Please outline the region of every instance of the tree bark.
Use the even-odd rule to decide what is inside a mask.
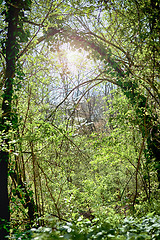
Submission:
[[[8,23],[8,30],[6,44],[6,68],[5,85],[5,89],[3,94],[2,109],[2,115],[0,123],[0,130],[2,134],[3,139],[3,143],[1,147],[0,156],[0,239],[3,240],[8,235],[10,214],[9,208],[8,189],[8,165],[10,156],[9,143],[9,132],[13,127],[15,125],[14,116],[12,112],[13,85],[13,81],[15,73],[16,57],[18,53],[17,36],[17,30],[18,18],[20,9],[14,6],[15,1],[13,0],[5,4],[7,5],[6,20]]]

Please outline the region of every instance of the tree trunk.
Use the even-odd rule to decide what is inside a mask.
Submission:
[[[14,116],[12,112],[13,85],[13,81],[15,73],[15,65],[16,59],[18,52],[17,39],[16,41],[17,35],[17,31],[18,17],[20,9],[15,7],[14,6],[15,1],[13,0],[6,4],[7,6],[6,20],[8,23],[8,30],[6,44],[6,69],[5,84],[5,88],[3,96],[2,109],[2,115],[0,123],[0,130],[2,133],[3,141],[2,148],[0,154],[0,240],[6,239],[5,236],[8,235],[9,227],[6,228],[7,222],[9,226],[10,213],[9,209],[8,190],[8,164],[10,155],[9,144],[9,131],[14,128],[15,122]]]

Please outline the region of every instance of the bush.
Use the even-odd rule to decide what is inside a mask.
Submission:
[[[115,239],[126,240],[160,240],[160,216],[153,216],[151,214],[139,219],[131,217],[123,219],[120,223],[115,223],[117,222],[111,224],[108,219],[102,222],[99,221],[99,219],[94,219],[92,222],[87,219],[87,220],[80,217],[75,222],[58,223],[45,227],[33,228],[29,231],[20,235],[16,235],[11,239],[17,239],[22,240],[20,239],[49,240],[59,240],[59,239],[63,240],[67,239],[68,240],[105,240],[112,239],[117,240]]]

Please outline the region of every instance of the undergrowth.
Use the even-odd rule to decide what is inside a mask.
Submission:
[[[33,228],[25,232],[16,234],[10,238],[12,239],[16,239],[20,240],[24,239],[43,240],[52,240],[50,239],[57,240],[94,240],[92,239],[101,240],[115,239],[124,240],[152,240],[156,240],[160,239],[160,216],[152,214],[148,214],[147,216],[140,218],[127,217],[121,220],[117,218],[117,223],[116,221],[116,217],[114,222],[111,222],[110,219],[106,219],[103,221],[101,221],[97,218],[92,221],[82,218],[84,217],[79,217],[76,221],[70,222],[61,222],[55,223],[53,219],[50,218],[46,227]]]

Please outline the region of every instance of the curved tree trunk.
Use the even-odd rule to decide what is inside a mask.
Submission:
[[[150,113],[150,105],[149,107],[147,96],[141,93],[138,82],[132,81],[130,77],[131,73],[128,68],[128,74],[125,74],[119,63],[115,60],[113,56],[108,53],[108,48],[106,49],[99,46],[96,40],[96,34],[94,39],[90,38],[86,39],[85,35],[73,32],[69,32],[62,28],[60,29],[50,28],[45,36],[40,38],[38,43],[56,34],[59,34],[65,37],[67,42],[68,39],[78,42],[82,45],[86,45],[95,51],[98,52],[102,59],[104,59],[112,68],[117,74],[116,83],[122,90],[124,94],[130,101],[133,106],[137,105],[135,109],[137,116],[139,127],[141,131],[142,135],[147,141],[147,145],[148,157],[147,161],[151,161],[153,158],[155,163],[155,168],[157,172],[157,176],[159,184],[158,188],[160,189],[160,149],[159,145],[160,141],[160,126],[158,123],[158,115]],[[160,96],[158,93],[156,99],[159,103],[160,99]],[[126,61],[130,62],[130,58],[128,60],[126,55]],[[109,44],[114,47],[112,43]],[[95,35],[92,32],[91,35]],[[121,51],[123,49],[119,48]]]

